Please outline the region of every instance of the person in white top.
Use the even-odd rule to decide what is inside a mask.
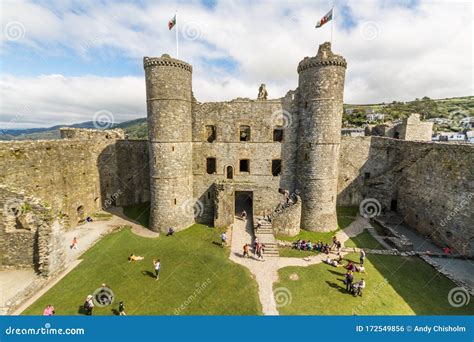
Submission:
[[[156,260],[158,261],[153,260],[154,267],[156,276],[156,280],[160,279],[159,278],[159,275],[161,266],[160,259]]]

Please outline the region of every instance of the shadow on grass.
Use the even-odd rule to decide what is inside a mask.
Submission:
[[[335,275],[339,275],[343,276],[346,274],[343,272],[337,272],[330,269],[327,271]]]
[[[156,275],[152,272],[147,270],[143,270],[145,271],[142,271],[142,274],[146,276],[153,277],[151,278],[156,278]]]
[[[119,311],[115,309],[111,309],[111,312],[114,313],[112,314],[117,316],[120,315]]]
[[[340,292],[343,293],[347,293],[346,289],[344,289],[346,288],[341,286],[336,283],[329,281],[326,280],[326,283],[331,287],[336,289]]]
[[[211,243],[220,247],[222,247],[222,246],[221,242],[218,242],[214,241]]]
[[[78,314],[85,315],[87,315],[88,311],[85,309],[83,305],[80,305],[78,308]]]

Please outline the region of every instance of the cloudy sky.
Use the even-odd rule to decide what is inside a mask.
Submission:
[[[271,98],[280,97],[297,86],[297,64],[303,57],[315,55],[319,44],[331,38],[331,23],[315,30],[315,24],[332,6],[333,1],[258,1],[252,0],[230,1],[197,0],[193,1],[57,1],[51,0],[39,1],[1,0],[0,128],[38,127],[89,121],[99,112],[110,113],[116,123],[146,116],[142,56],[159,56],[164,53],[176,56],[175,31],[167,28],[168,21],[178,10],[179,57],[193,65],[193,91],[199,101],[220,101],[240,97],[256,98],[259,83],[266,83]],[[427,96],[434,98],[473,95],[472,49],[473,7],[471,1],[336,1],[333,31],[333,50],[348,59],[345,95],[345,103],[370,103],[406,100]]]

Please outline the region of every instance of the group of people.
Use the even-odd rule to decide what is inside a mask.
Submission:
[[[355,296],[362,296],[362,290],[365,288],[366,284],[364,278],[361,278],[361,280],[357,282],[354,282],[354,278],[353,271],[349,270],[348,269],[346,275],[345,273],[345,278],[343,282],[346,286],[346,291],[347,291]]]
[[[258,241],[258,239],[256,239],[254,245],[254,253],[257,257],[258,260],[262,260],[263,262],[263,254],[265,246],[264,244]],[[246,243],[243,247],[243,257],[250,257],[250,245]]]
[[[322,241],[318,241],[315,245],[309,239],[308,241],[300,239],[293,243],[293,248],[300,250],[309,251],[321,252],[322,253],[329,254],[331,250],[335,249],[339,254],[340,249],[341,251],[342,243],[338,240],[337,239],[334,235],[333,240],[331,247],[328,243],[323,243]]]

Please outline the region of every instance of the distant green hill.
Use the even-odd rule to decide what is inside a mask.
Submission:
[[[368,112],[381,113],[386,115],[384,121],[392,121],[406,117],[413,113],[421,113],[424,119],[435,118],[444,118],[449,119],[454,123],[447,129],[454,130],[460,129],[456,124],[461,119],[465,117],[474,117],[474,96],[467,96],[465,97],[460,97],[441,99],[431,99],[427,97],[407,102],[399,102],[372,104],[345,104],[343,118],[344,126],[360,126],[368,122],[366,116]],[[94,128],[94,123],[90,121],[71,125],[60,125],[47,128],[37,128],[22,130],[2,130],[0,127],[0,140],[19,140],[60,139],[59,127],[64,127],[87,128]],[[148,139],[147,121],[145,117],[113,125],[113,128],[120,128],[124,129],[129,139]],[[435,124],[435,130],[439,128]]]
[[[407,102],[403,102],[393,101],[392,103],[366,104],[357,105],[349,104],[344,104],[344,111],[343,120],[346,125],[353,125],[358,126],[367,122],[366,116],[371,110],[375,113],[380,113],[385,115],[384,121],[392,121],[404,118],[408,116],[412,113],[418,113],[422,115],[423,119],[438,118],[450,119],[453,123],[453,128],[456,128],[460,120],[466,117],[470,117],[474,116],[474,96],[468,96],[464,97],[460,97],[441,99],[431,99],[427,97]]]

